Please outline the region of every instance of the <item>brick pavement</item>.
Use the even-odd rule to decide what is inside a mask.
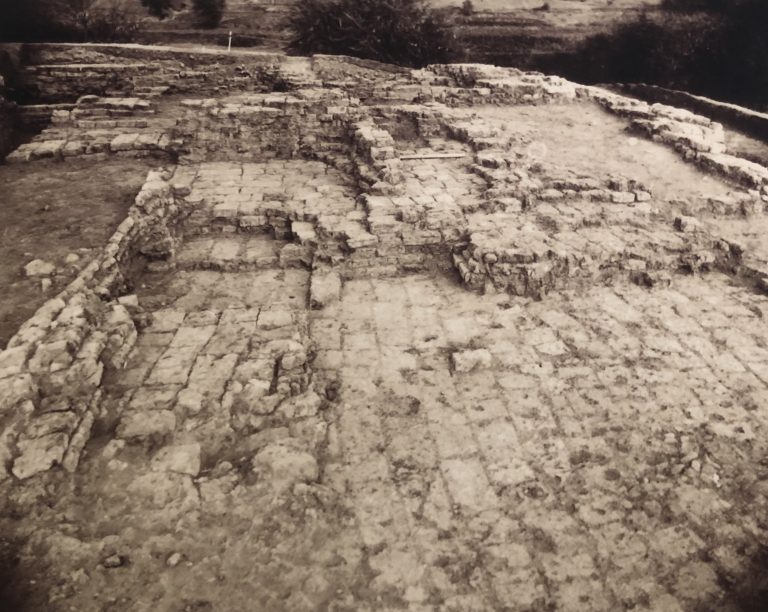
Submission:
[[[129,609],[173,609],[174,602],[206,601],[227,610],[248,593],[270,609],[335,609],[490,610],[655,610],[732,609],[734,592],[755,571],[766,535],[759,509],[764,498],[764,404],[768,396],[768,355],[765,299],[719,274],[675,279],[669,288],[648,290],[629,283],[551,294],[541,303],[458,291],[455,279],[437,274],[346,281],[337,303],[307,312],[308,272],[276,269],[238,272],[180,271],[149,275],[140,299],[153,309],[152,324],[142,332],[127,367],[104,388],[110,413],[117,418],[116,439],[89,454],[78,477],[85,495],[103,500],[89,532],[78,532],[88,550],[130,554],[131,565],[121,570],[124,586],[112,584],[108,570],[94,571],[67,601],[84,602],[103,589]],[[174,581],[137,597],[129,588],[148,571],[161,571]],[[69,493],[55,511],[73,513],[83,500]],[[185,562],[169,571],[164,559],[177,550]],[[161,539],[171,525],[185,525],[172,540]],[[292,569],[278,580],[264,582],[279,567]],[[291,461],[275,461],[273,455],[290,451]],[[234,600],[228,581],[240,574]],[[179,598],[187,581],[201,582]],[[43,526],[57,513],[42,512]],[[295,511],[311,512],[295,524]],[[314,584],[320,558],[323,578]],[[212,587],[210,576],[228,576]]]
[[[394,280],[348,282],[338,307],[311,321],[312,335],[320,347],[314,367],[340,379],[342,400],[330,420],[340,439],[324,472],[351,500],[364,543],[376,550],[380,587],[412,602],[427,603],[437,594],[453,609],[696,609],[723,609],[724,585],[749,573],[749,551],[757,552],[764,534],[755,515],[755,499],[741,499],[744,484],[758,479],[766,442],[757,434],[765,426],[760,407],[767,398],[764,300],[716,274],[706,279],[681,279],[666,290],[649,292],[631,284],[549,296],[546,302],[524,304],[457,293],[451,279],[417,276]],[[454,370],[455,355],[480,350],[491,356],[468,372]],[[456,576],[463,564],[468,573]]]

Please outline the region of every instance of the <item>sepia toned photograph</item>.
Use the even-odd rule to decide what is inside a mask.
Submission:
[[[0,612],[768,612],[768,0],[0,0]]]

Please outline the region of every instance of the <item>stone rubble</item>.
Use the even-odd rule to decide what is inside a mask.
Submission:
[[[474,350],[457,351],[452,354],[452,361],[455,372],[465,373],[480,369],[489,369],[492,365],[492,354],[486,349],[478,349]]]
[[[24,272],[27,277],[48,277],[54,274],[56,269],[54,264],[40,259],[35,259],[24,266]]]

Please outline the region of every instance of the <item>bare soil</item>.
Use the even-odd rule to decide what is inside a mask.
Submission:
[[[748,159],[759,164],[768,166],[768,143],[750,136],[742,132],[725,127],[725,139],[728,152],[734,155]]]
[[[40,162],[29,164],[0,166],[0,285],[5,289],[0,294],[0,348],[4,347],[20,325],[33,314],[35,310],[69,283],[88,262],[96,251],[103,246],[118,224],[124,219],[150,168],[157,165],[157,161],[132,159],[100,162],[97,166],[92,161]],[[56,270],[50,286],[43,290],[41,278],[25,278],[24,266],[36,258],[55,264]],[[66,258],[74,253],[80,259],[67,264]]]
[[[550,104],[544,105],[505,107],[476,107],[471,110],[486,119],[504,120],[508,134],[516,134],[542,162],[576,173],[600,177],[621,176],[631,177],[653,186],[657,201],[681,199],[703,196],[721,196],[737,189],[712,176],[705,174],[692,165],[685,162],[670,148],[641,137],[636,138],[627,133],[625,121],[604,111],[594,104]]]

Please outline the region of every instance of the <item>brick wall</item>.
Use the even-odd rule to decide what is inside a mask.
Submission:
[[[177,93],[220,93],[224,91],[269,91],[274,81],[280,59],[278,55],[266,53],[236,53],[230,54],[195,52],[169,47],[141,47],[137,45],[77,45],[47,43],[25,45],[22,50],[23,66],[20,71],[17,90],[18,99],[27,104],[75,102],[81,95],[131,95],[136,89],[151,86],[164,86]]]
[[[134,298],[124,296],[127,279],[142,261],[164,259],[172,255],[178,241],[175,235],[176,224],[192,211],[182,198],[189,188],[172,180],[172,171],[151,171],[127,218],[118,228],[101,253],[59,295],[45,303],[19,330],[0,354],[0,460],[0,481],[11,474],[24,479],[58,464],[71,471],[75,469],[99,409],[101,382],[106,371],[122,368],[137,336],[136,322],[143,315]]]

